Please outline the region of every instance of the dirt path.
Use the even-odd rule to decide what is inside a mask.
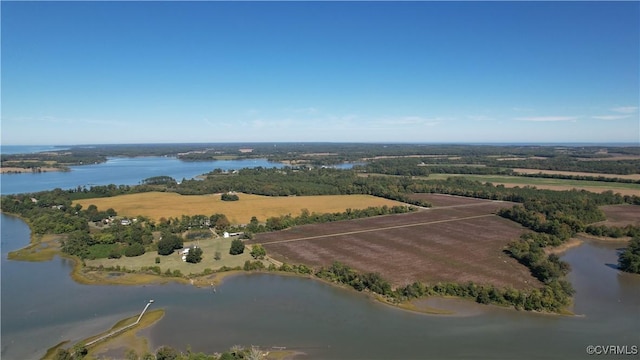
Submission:
[[[260,244],[264,245],[277,244],[300,241],[308,240],[331,237],[364,233],[385,230],[420,226],[466,220],[497,216],[494,214],[485,214],[466,217],[441,220],[408,224],[383,227],[346,232],[321,235],[291,239],[274,241],[262,243]],[[450,207],[456,207],[469,206],[471,205],[456,205]]]

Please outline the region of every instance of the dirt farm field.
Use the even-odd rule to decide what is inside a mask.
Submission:
[[[592,173],[584,172],[562,171],[546,170],[532,169],[514,168],[513,171],[517,173],[528,174],[536,174],[540,173],[545,174],[564,175],[577,176],[590,176],[594,177],[615,178],[625,179],[632,180],[640,180],[640,174],[618,175],[620,174],[608,174]]]
[[[526,229],[511,221],[501,218],[494,214],[499,208],[512,205],[511,203],[487,201],[439,195],[440,207],[408,214],[393,215],[323,224],[306,225],[283,231],[258,235],[251,242],[263,244],[269,255],[277,260],[293,264],[303,263],[317,268],[329,265],[334,261],[340,261],[362,272],[377,272],[395,285],[404,285],[417,280],[433,284],[439,282],[464,282],[471,281],[481,284],[491,284],[502,287],[511,286],[520,289],[536,287],[541,284],[530,275],[529,270],[504,253],[503,248],[510,241],[518,238]]]
[[[323,213],[342,212],[348,208],[357,209],[363,209],[368,207],[405,205],[403,203],[367,195],[338,195],[318,196],[272,197],[238,193],[239,201],[222,202],[220,194],[208,195],[180,195],[175,193],[153,192],[133,194],[104,198],[85,199],[74,202],[80,204],[86,209],[89,205],[94,204],[101,210],[112,208],[117,211],[118,215],[132,217],[143,215],[155,220],[162,218],[177,217],[184,215],[211,215],[215,213],[224,213],[232,224],[248,224],[252,216],[256,216],[260,221],[264,221],[269,217],[291,214],[295,216],[299,215],[302,209],[307,209],[311,212]]]
[[[640,226],[640,206],[634,205],[610,205],[601,207],[607,218],[607,220],[602,222],[597,223],[600,224],[610,226],[616,226],[623,227],[627,225],[631,225]]]

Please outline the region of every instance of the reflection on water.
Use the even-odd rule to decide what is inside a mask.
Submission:
[[[59,258],[43,263],[6,261],[6,253],[27,243],[29,234],[26,225],[21,220],[1,215],[2,238],[2,359],[31,359],[43,355],[47,348],[67,339],[78,340],[89,334],[104,331],[120,319],[137,314],[150,298],[156,300],[153,306],[166,309],[166,316],[153,327],[143,331],[155,346],[166,344],[183,349],[189,344],[194,351],[221,352],[234,345],[283,346],[305,352],[310,358],[371,359],[470,359],[584,359],[586,345],[599,344],[640,345],[640,276],[621,273],[605,264],[616,263],[616,244],[588,243],[568,251],[563,257],[574,268],[569,277],[576,289],[575,311],[585,317],[573,317],[535,314],[469,304],[469,316],[431,316],[404,311],[371,301],[361,294],[308,279],[262,274],[233,277],[218,287],[215,293],[209,289],[176,284],[156,286],[91,286],[76,284],[69,276],[71,264]],[[464,302],[457,301],[455,306],[464,310]]]

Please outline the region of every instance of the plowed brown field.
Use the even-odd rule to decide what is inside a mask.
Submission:
[[[270,256],[278,260],[294,264],[302,263],[316,268],[329,265],[334,261],[339,261],[363,272],[377,272],[395,285],[403,285],[417,280],[432,284],[439,282],[463,282],[472,281],[479,284],[492,284],[500,287],[511,286],[520,289],[537,287],[541,284],[530,275],[529,270],[504,253],[504,246],[526,230],[517,224],[494,215],[495,211],[512,203],[487,201],[467,198],[441,196],[439,200],[442,207],[408,214],[392,215],[348,221],[300,226],[289,230],[258,235],[252,242],[262,243]]]
[[[636,205],[612,205],[601,207],[607,218],[607,220],[603,222],[597,223],[600,224],[610,226],[622,226],[631,225],[640,226],[640,206]]]

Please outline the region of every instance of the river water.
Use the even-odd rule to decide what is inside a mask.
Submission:
[[[266,274],[245,275],[230,278],[214,291],[185,285],[137,286],[105,286],[76,284],[69,276],[71,264],[60,257],[48,262],[31,263],[7,260],[7,253],[29,243],[29,229],[21,220],[1,214],[1,282],[2,298],[1,323],[1,359],[38,359],[50,347],[64,340],[76,341],[107,329],[120,319],[138,314],[150,299],[156,300],[152,307],[165,309],[166,316],[154,326],[143,331],[154,347],[166,344],[185,350],[188,344],[194,351],[221,352],[235,345],[283,346],[306,353],[308,358],[335,359],[584,359],[589,357],[585,350],[588,345],[607,345],[640,346],[640,276],[622,273],[615,269],[617,250],[622,244],[588,242],[567,251],[563,258],[572,265],[570,279],[577,291],[574,312],[583,315],[571,317],[534,314],[469,303],[469,316],[443,316],[415,314],[374,302],[356,292],[333,287],[315,280]],[[615,359],[638,358],[633,356],[601,356],[594,357]]]
[[[80,186],[105,185],[113,184],[120,185],[136,185],[146,178],[165,175],[180,181],[184,178],[190,179],[218,168],[225,170],[236,170],[249,167],[263,167],[268,168],[285,166],[281,163],[273,163],[263,159],[224,160],[210,161],[185,162],[174,157],[137,157],[133,158],[117,157],[111,157],[105,163],[77,166],[71,166],[71,171],[67,172],[0,174],[1,194],[11,194],[49,190],[57,188],[68,189]]]

